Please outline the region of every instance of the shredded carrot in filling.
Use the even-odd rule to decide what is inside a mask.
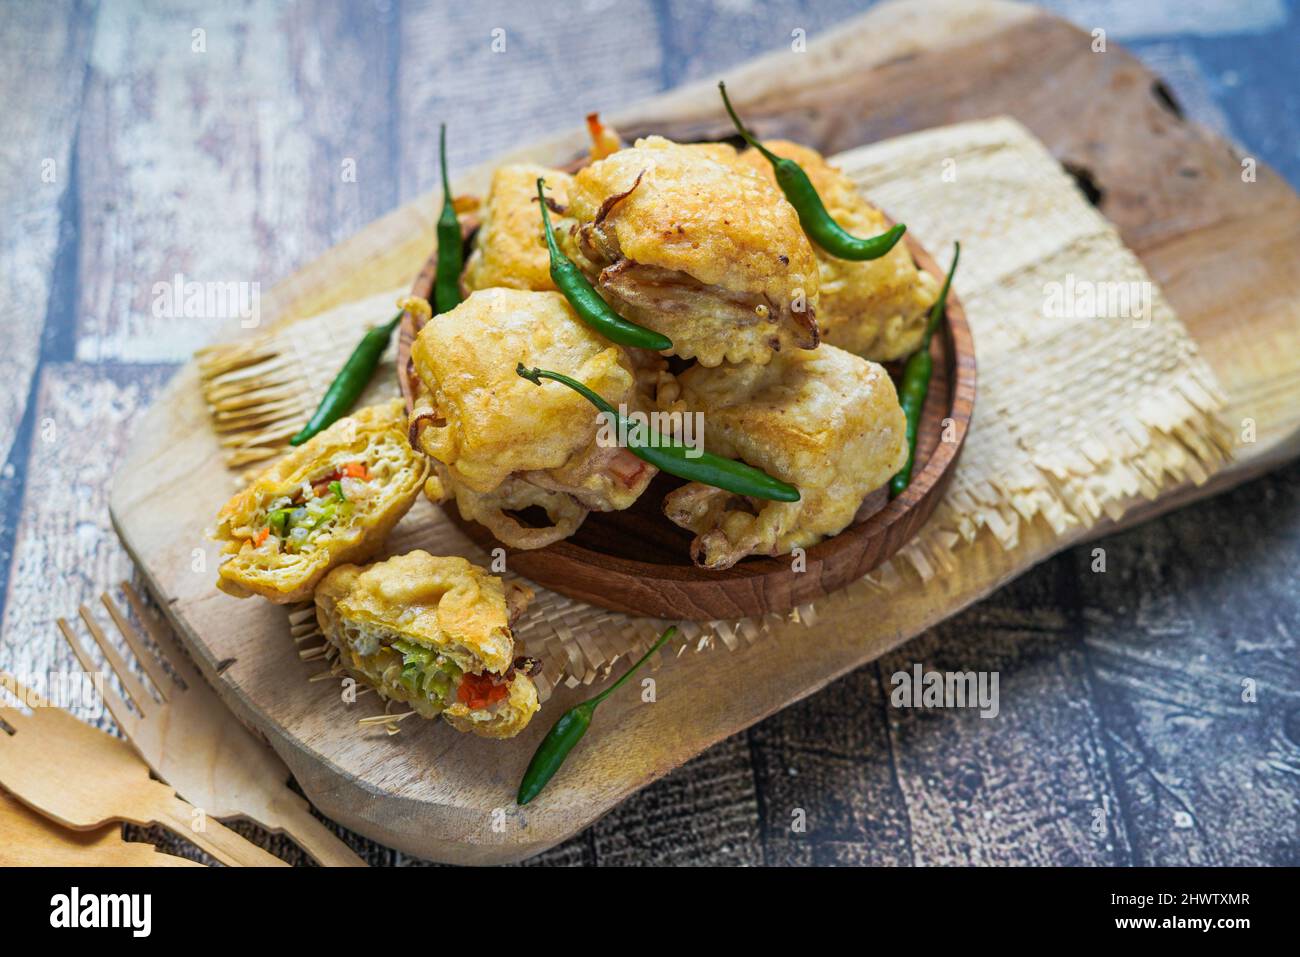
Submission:
[[[327,494],[331,482],[339,481],[343,478],[356,478],[364,481],[369,480],[371,476],[366,465],[361,462],[349,462],[312,483],[313,492],[319,497]]]
[[[333,469],[328,473],[310,482],[310,495],[301,488],[295,488],[291,494],[278,496],[264,506],[265,513],[261,520],[267,523],[252,535],[251,543],[254,548],[260,547],[272,532],[276,537],[276,541],[293,553],[305,544],[309,535],[319,533],[337,524],[346,525],[352,519],[354,505],[349,499],[342,484],[345,479],[368,482],[373,478],[368,468],[362,461],[352,461]]]
[[[457,700],[474,710],[483,709],[498,701],[505,699],[509,692],[507,684],[494,682],[492,675],[465,673],[457,692]]]

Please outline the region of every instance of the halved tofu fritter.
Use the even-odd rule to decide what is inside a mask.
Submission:
[[[377,690],[381,697],[406,703],[427,719],[441,715],[459,730],[495,738],[512,737],[525,727],[539,707],[537,690],[529,674],[536,663],[516,655],[511,625],[533,595],[523,586],[509,585],[460,557],[437,557],[420,550],[367,566],[343,565],[327,575],[315,593],[317,620],[328,640],[338,648],[345,669]]]
[[[340,420],[273,464],[221,509],[212,538],[223,543],[226,557],[219,569],[218,588],[238,598],[256,594],[279,604],[307,600],[320,579],[337,564],[366,560],[377,551],[388,534],[414,502],[429,470],[427,462],[409,446],[403,402],[397,400],[363,409]]]

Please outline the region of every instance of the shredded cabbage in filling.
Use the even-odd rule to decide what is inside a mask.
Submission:
[[[341,638],[356,657],[363,659],[369,677],[378,682],[385,694],[403,699],[420,698],[441,710],[453,703],[465,671],[447,652],[429,648],[402,637],[387,628],[356,622],[342,621]]]
[[[313,552],[322,540],[352,525],[359,506],[371,498],[377,491],[372,475],[363,462],[347,462],[316,479],[305,483],[292,494],[278,496],[268,502],[252,524],[259,530],[253,540],[253,547],[294,554]]]

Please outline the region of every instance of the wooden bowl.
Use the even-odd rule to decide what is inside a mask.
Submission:
[[[867,573],[895,554],[928,520],[948,483],[969,427],[976,390],[976,365],[971,334],[958,296],[951,290],[947,302],[947,321],[930,346],[935,368],[919,428],[916,464],[910,486],[903,493],[833,537],[806,550],[805,570],[794,572],[790,556],[746,558],[727,570],[713,571],[696,567],[689,559],[691,533],[674,525],[661,512],[662,497],[684,482],[661,472],[631,509],[615,512],[591,512],[573,537],[538,550],[506,549],[511,570],[555,591],[616,611],[671,619],[718,620],[787,612],[793,607],[817,600]],[[398,379],[409,410],[412,402],[410,350],[417,332],[410,314],[404,316],[399,332]],[[483,525],[462,519],[453,502],[446,503],[446,514],[476,543],[486,549],[505,547]],[[904,238],[916,263],[942,282],[944,272],[909,232]],[[435,251],[412,287],[415,295],[430,299],[436,264]],[[943,441],[944,420],[952,421],[947,441]],[[476,224],[463,223],[467,238]]]

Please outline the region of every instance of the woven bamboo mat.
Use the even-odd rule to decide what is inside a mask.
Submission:
[[[925,131],[844,153],[835,158],[868,197],[905,223],[942,263],[956,239],[963,243],[962,267],[955,282],[975,338],[980,387],[972,427],[954,479],[929,524],[895,558],[870,575],[818,603],[864,601],[896,589],[917,589],[961,559],[962,546],[985,534],[1013,549],[1026,523],[1043,522],[1056,535],[1118,517],[1135,504],[1183,481],[1203,482],[1230,457],[1231,436],[1219,417],[1225,397],[1180,321],[1139,262],[1042,145],[1012,119],[995,119]],[[248,343],[210,348],[199,354],[206,395],[235,476],[275,455],[310,412],[365,327],[385,320],[404,289],[395,289],[290,324]],[[607,674],[619,659],[644,649],[665,623],[607,611],[535,586],[537,596],[516,632],[553,683],[587,684]],[[782,617],[684,624],[684,654],[796,636],[817,621],[817,609],[808,604]],[[487,564],[488,558],[434,507],[422,501],[400,525],[389,547],[396,552],[418,547]],[[397,393],[390,356],[365,401]],[[303,642],[310,630],[298,615],[295,636]]]

